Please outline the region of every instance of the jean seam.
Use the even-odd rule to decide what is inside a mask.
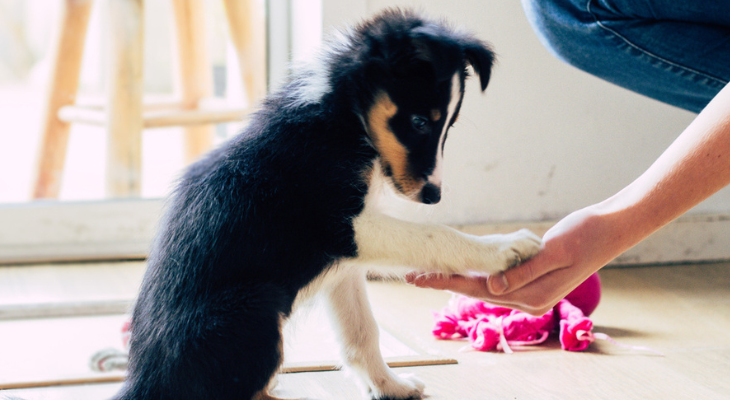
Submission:
[[[671,61],[652,53],[630,41],[630,40],[613,29],[603,24],[596,14],[592,11],[591,6],[593,0],[588,0],[586,3],[586,11],[591,15],[598,26],[604,30],[618,38],[634,49],[658,61],[694,74],[716,82],[722,85],[726,85],[728,82],[708,74]]]

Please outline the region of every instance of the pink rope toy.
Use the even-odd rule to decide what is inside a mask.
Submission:
[[[447,340],[468,338],[473,348],[482,351],[496,350],[511,354],[515,348],[543,343],[551,333],[557,331],[562,349],[569,351],[584,351],[595,339],[601,339],[618,344],[605,334],[593,333],[593,322],[587,317],[597,308],[601,294],[600,277],[595,273],[544,315],[539,317],[535,317],[523,312],[491,304],[461,295],[455,295],[441,313],[434,313],[435,326],[432,332],[437,338]],[[634,349],[657,352],[644,347],[632,346],[622,346]]]

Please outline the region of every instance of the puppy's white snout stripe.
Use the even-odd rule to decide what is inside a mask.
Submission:
[[[442,181],[442,171],[444,142],[446,138],[446,133],[456,110],[457,106],[461,99],[461,83],[459,74],[457,73],[452,77],[451,90],[451,95],[447,111],[447,115],[443,129],[440,135],[437,151],[436,163],[433,172],[427,178],[427,182],[441,189]]]

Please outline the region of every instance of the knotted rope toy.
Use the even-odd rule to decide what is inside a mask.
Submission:
[[[434,313],[435,325],[432,332],[437,339],[450,340],[468,338],[472,348],[482,351],[496,350],[511,354],[516,348],[544,343],[552,332],[557,332],[562,350],[573,351],[583,351],[598,338],[620,346],[636,350],[644,350],[662,354],[646,347],[621,345],[607,335],[600,333],[593,333],[593,323],[588,317],[597,308],[601,295],[601,286],[598,274],[594,273],[552,309],[542,316],[536,317],[520,311],[494,305],[461,295],[455,295],[441,313]]]

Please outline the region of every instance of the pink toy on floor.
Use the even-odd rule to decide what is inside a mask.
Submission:
[[[591,315],[598,305],[601,297],[601,283],[598,273],[594,273],[575,289],[564,298],[581,310],[586,317]]]
[[[434,313],[436,321],[433,333],[439,339],[455,339],[468,337],[474,349],[485,351],[497,349],[511,354],[512,348],[543,343],[558,326],[561,346],[566,351],[582,351],[595,340],[592,330],[593,324],[587,316],[593,312],[599,303],[601,294],[600,279],[596,272],[543,316],[535,317],[523,312],[493,305],[479,300],[459,295],[455,295],[441,313]]]

